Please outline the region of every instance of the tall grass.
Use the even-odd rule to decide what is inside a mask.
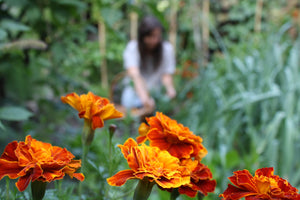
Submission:
[[[240,49],[248,55],[239,57],[227,55],[223,58],[218,58],[208,67],[200,71],[200,76],[185,85],[181,91],[179,98],[184,101],[175,117],[205,139],[204,143],[209,152],[204,161],[213,171],[214,176],[218,182],[217,194],[223,191],[228,183],[226,177],[231,176],[233,171],[245,168],[254,173],[255,169],[262,167],[275,167],[275,173],[289,180],[291,184],[299,188],[300,184],[300,161],[300,133],[299,129],[300,121],[300,56],[300,41],[295,41],[283,42],[281,36],[276,35],[263,41],[258,41],[250,48]],[[194,96],[186,101],[186,95],[190,91]]]

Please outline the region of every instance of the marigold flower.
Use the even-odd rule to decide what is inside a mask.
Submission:
[[[190,182],[187,184],[183,185],[178,188],[172,188],[174,189],[178,189],[179,194],[184,194],[190,197],[194,197],[196,196],[198,191],[206,197],[208,193],[213,192],[214,192],[216,186],[216,182],[215,180],[211,180],[212,178],[212,174],[209,168],[203,164],[196,160],[188,159],[182,159],[180,165],[184,167],[185,167],[186,171],[185,172],[186,175],[190,176]],[[166,190],[170,192],[172,192],[172,190],[170,189],[166,189]],[[164,188],[160,188],[164,190],[165,190]]]
[[[56,146],[52,146],[51,144],[38,141],[34,139],[29,135],[26,138],[25,142],[21,141],[21,142],[14,141],[8,144],[5,149],[4,152],[0,158],[0,181],[5,175],[12,179],[20,178],[16,183],[16,185],[19,191],[24,191],[27,187],[30,182],[39,181],[45,182],[49,182],[63,178],[66,173],[72,178],[74,177],[82,182],[84,179],[84,175],[81,173],[75,173],[77,169],[81,167],[81,160],[73,160],[74,155],[65,149]]]
[[[107,179],[108,184],[112,186],[120,186],[124,184],[127,180],[132,179],[138,179],[142,180],[145,178],[152,182],[154,181],[156,184],[162,188],[176,188],[189,183],[190,179],[187,173],[185,173],[186,168],[180,166],[180,162],[178,158],[171,156],[168,151],[163,151],[156,147],[151,147],[144,144],[140,146],[130,137],[124,144],[119,146],[124,156],[127,160],[128,164],[131,169],[125,170],[119,172],[113,176]]]
[[[198,161],[197,160],[193,161],[190,159],[186,160],[182,160],[180,165],[184,166],[190,170],[190,180],[189,184],[184,185],[180,187],[179,188],[178,190],[180,194],[184,194],[191,197],[195,197],[198,191],[202,193],[206,197],[208,193],[213,192],[214,192],[216,186],[216,182],[215,180],[211,180],[212,178],[212,174],[209,168],[203,164]]]
[[[79,117],[82,118],[86,119],[91,122],[92,129],[100,128],[104,126],[104,121],[110,119],[116,118],[120,118],[124,115],[122,113],[116,110],[114,106],[108,99],[100,97],[95,95],[91,92],[88,92],[88,94],[83,94],[79,96],[75,93],[71,93],[61,97],[62,102],[65,103],[69,104],[71,106],[79,112]]]
[[[144,127],[148,125],[142,124],[139,130],[140,135],[137,139],[138,143],[141,143],[147,140],[151,141],[150,142],[150,146],[154,146],[158,147],[162,150],[167,150],[171,155],[176,157],[180,159],[185,158],[189,158],[194,157],[198,160],[201,160],[207,154],[207,150],[202,144],[202,138],[193,134],[193,132],[189,130],[189,128],[184,126],[176,121],[171,119],[165,115],[157,111],[156,116],[152,117],[146,119],[148,124],[149,124],[148,128]]]
[[[273,174],[274,170],[271,166],[270,168],[262,168],[255,171],[255,177],[251,175],[248,170],[235,171],[233,176],[229,177],[229,179],[233,185],[229,184],[227,189],[219,196],[224,198],[224,200],[237,200],[245,197],[245,200],[300,200],[300,194],[298,194],[298,190],[292,186],[290,184],[288,181],[278,176]]]

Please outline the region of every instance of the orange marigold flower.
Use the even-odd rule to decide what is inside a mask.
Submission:
[[[128,164],[131,169],[125,170],[119,172],[113,176],[107,179],[108,184],[112,186],[120,186],[124,184],[127,180],[132,179],[138,179],[142,180],[147,177],[150,182],[154,182],[162,188],[176,188],[189,183],[190,178],[186,172],[185,174],[186,169],[180,165],[179,159],[170,155],[168,151],[162,151],[156,147],[151,147],[144,144],[140,146],[130,137],[124,144],[119,146],[124,156],[127,160]]]
[[[182,159],[180,165],[184,167],[185,167],[186,171],[185,172],[186,174],[187,172],[190,177],[190,182],[187,184],[183,185],[178,188],[178,192],[181,194],[184,194],[190,197],[194,197],[196,196],[198,191],[202,193],[206,197],[208,193],[213,192],[214,192],[216,186],[216,182],[215,180],[211,180],[212,178],[212,174],[209,168],[203,164],[196,160],[188,159]],[[173,190],[166,190],[170,192]]]
[[[181,186],[178,190],[180,194],[184,194],[191,197],[195,197],[198,191],[200,191],[205,197],[209,193],[214,192],[216,186],[216,182],[215,180],[211,180],[212,178],[212,174],[209,168],[203,164],[198,161],[197,160],[193,161],[190,159],[186,160],[181,160],[181,165],[186,167],[189,168],[190,172],[190,183],[185,185]]]
[[[84,179],[84,175],[81,173],[75,173],[77,169],[81,167],[81,160],[73,160],[74,155],[68,151],[64,148],[53,146],[51,144],[38,141],[34,139],[29,135],[26,138],[25,142],[20,142],[14,141],[8,144],[5,149],[4,152],[0,158],[0,179],[2,179],[5,175],[12,179],[20,178],[16,183],[16,185],[19,191],[24,191],[27,187],[30,182],[37,181],[50,182],[58,179],[62,179],[66,173],[72,178],[74,177],[82,182]]]
[[[71,93],[66,95],[66,96],[61,97],[62,102],[65,103],[69,104],[71,106],[79,112],[79,117],[82,118],[86,119],[90,121],[92,126],[92,129],[100,128],[104,126],[104,120],[106,120],[116,118],[120,118],[124,115],[122,113],[116,110],[114,106],[108,99],[100,97],[95,95],[91,92],[88,92],[88,94],[83,94],[79,96],[75,93]]]
[[[189,158],[194,157],[198,160],[201,160],[207,154],[207,150],[202,144],[202,138],[193,134],[193,132],[189,130],[189,128],[184,126],[176,121],[171,119],[165,115],[157,111],[156,116],[152,117],[146,119],[148,124],[149,124],[148,128],[143,127],[139,129],[140,136],[136,139],[140,144],[148,139],[150,142],[150,146],[154,146],[158,147],[162,150],[167,150],[171,155],[176,157],[180,159],[185,158]],[[145,124],[140,125],[145,127]]]
[[[233,185],[229,184],[227,189],[219,196],[224,198],[224,200],[237,200],[245,197],[245,200],[300,200],[300,194],[298,194],[298,190],[292,186],[290,184],[288,181],[278,176],[273,174],[274,170],[271,166],[270,168],[262,168],[255,171],[255,177],[251,175],[248,170],[243,170],[234,172],[234,175],[229,178]]]

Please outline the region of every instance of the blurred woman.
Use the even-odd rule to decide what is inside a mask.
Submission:
[[[163,28],[160,22],[154,16],[148,16],[143,19],[139,25],[138,32],[138,40],[133,40],[128,43],[123,54],[124,62],[124,66],[131,81],[128,81],[127,85],[123,91],[121,99],[121,104],[127,108],[134,108],[147,107],[154,110],[155,106],[155,102],[151,95],[161,89],[161,86],[164,86],[166,91],[166,95],[171,99],[176,96],[176,91],[174,88],[172,75],[175,71],[175,58],[172,45],[168,42],[162,39]]]

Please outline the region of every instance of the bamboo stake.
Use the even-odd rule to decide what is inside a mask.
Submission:
[[[104,20],[99,19],[98,24],[98,36],[99,46],[101,58],[101,64],[100,68],[101,76],[101,84],[104,89],[107,89],[108,87],[107,67],[106,56],[106,27],[104,22],[102,21]]]
[[[256,9],[255,20],[254,31],[256,32],[260,32],[261,30],[261,26],[262,12],[263,4],[263,0],[257,0],[256,3]]]
[[[194,0],[192,0],[190,5],[191,7],[191,16],[193,28],[193,37],[196,50],[197,54],[197,58],[196,58],[199,65],[202,62],[203,58],[203,54],[201,50],[202,44],[201,30],[200,23],[201,23],[200,20],[199,10],[201,10],[200,4],[198,1]]]
[[[203,46],[203,54],[202,65],[205,66],[207,65],[209,56],[209,47],[208,49],[209,43],[209,20],[210,4],[209,0],[203,0],[202,11],[202,34],[203,40],[202,38]]]
[[[169,36],[169,40],[173,46],[174,50],[174,54],[176,55],[176,43],[177,33],[177,15],[178,5],[178,1],[176,0],[171,0],[171,4],[170,17],[170,25]]]
[[[130,15],[130,39],[132,40],[136,40],[137,38],[138,21],[138,14],[135,12],[131,12]]]

